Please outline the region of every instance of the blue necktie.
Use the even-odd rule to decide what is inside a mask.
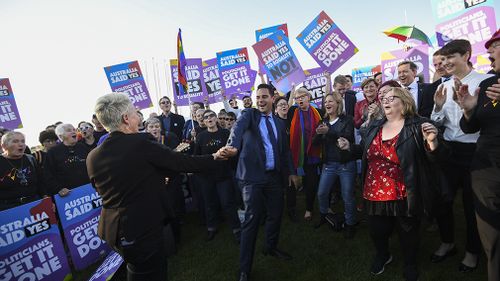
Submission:
[[[270,116],[265,116],[265,122],[269,136],[272,145],[273,151],[274,161],[275,165],[275,169],[279,171],[280,169],[280,165],[278,151],[278,147],[276,137],[274,133],[274,131],[270,121]]]

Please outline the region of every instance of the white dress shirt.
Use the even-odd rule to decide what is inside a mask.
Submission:
[[[460,129],[460,120],[463,114],[461,109],[453,99],[453,92],[454,82],[453,78],[443,83],[444,86],[447,90],[446,100],[440,112],[436,112],[436,107],[435,105],[430,118],[435,121],[440,125],[445,126],[444,136],[444,140],[465,143],[476,143],[480,133],[466,134]],[[461,80],[461,84],[468,85],[470,95],[474,95],[476,90],[481,82],[492,75],[486,74],[481,74],[473,70]]]
[[[409,90],[415,102],[416,107],[417,111],[419,106],[418,101],[418,84],[416,79],[409,85],[404,87]]]

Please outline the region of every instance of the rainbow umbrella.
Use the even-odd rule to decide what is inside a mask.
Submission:
[[[399,40],[404,42],[408,39],[410,38],[418,40],[429,45],[430,46],[432,46],[431,42],[429,38],[424,32],[417,28],[413,26],[397,26],[395,27],[394,27],[384,31],[383,33],[390,37],[395,38]]]

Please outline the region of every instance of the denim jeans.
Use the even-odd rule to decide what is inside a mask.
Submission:
[[[337,179],[339,178],[341,187],[342,197],[344,201],[345,213],[345,219],[347,224],[352,225],[356,224],[356,208],[354,192],[354,187],[356,172],[356,162],[354,161],[345,163],[335,162],[327,162],[323,167],[319,183],[318,194],[320,213],[325,214],[328,212],[329,204],[329,195],[332,188]]]

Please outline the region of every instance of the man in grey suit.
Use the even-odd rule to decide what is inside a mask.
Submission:
[[[252,264],[258,229],[261,220],[266,210],[266,224],[265,228],[266,242],[264,254],[284,260],[290,260],[291,256],[277,248],[279,237],[280,227],[284,204],[284,184],[291,180],[297,182],[297,176],[289,176],[293,171],[285,125],[282,120],[273,115],[273,104],[274,92],[271,86],[266,84],[260,84],[256,94],[257,108],[249,108],[244,110],[234,126],[228,141],[228,146],[223,148],[222,157],[233,157],[239,153],[236,175],[245,206],[245,213],[242,225],[240,253],[240,274],[238,280],[244,281],[248,280]]]

